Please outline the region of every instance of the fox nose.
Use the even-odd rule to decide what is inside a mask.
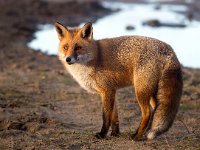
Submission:
[[[69,57],[67,57],[66,60],[67,63],[71,62],[71,58]]]

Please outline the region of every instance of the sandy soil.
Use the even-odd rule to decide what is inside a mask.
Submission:
[[[200,69],[183,68],[184,78],[184,89],[179,112],[173,125],[170,131],[153,141],[145,141],[135,142],[130,139],[129,136],[138,126],[141,114],[131,88],[127,88],[119,90],[116,96],[119,110],[121,133],[120,137],[111,137],[109,136],[105,139],[99,140],[94,137],[95,132],[99,131],[102,123],[101,116],[101,101],[99,95],[92,95],[83,90],[79,86],[70,76],[60,63],[56,56],[48,56],[38,51],[34,51],[25,45],[32,38],[32,34],[36,29],[37,23],[52,23],[59,20],[61,22],[68,25],[76,25],[81,22],[96,19],[111,12],[103,8],[95,1],[85,1],[60,3],[54,1],[28,0],[21,0],[16,2],[15,0],[0,0],[0,16],[1,20],[0,25],[0,102],[0,149],[61,149],[200,149]]]

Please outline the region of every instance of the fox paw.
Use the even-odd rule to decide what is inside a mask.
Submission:
[[[110,135],[113,136],[118,137],[120,133],[118,130],[118,132],[114,132],[112,131]]]
[[[137,132],[135,133],[131,136],[132,140],[136,141],[140,141],[144,140],[142,136],[137,134]]]
[[[138,136],[136,136],[131,138],[135,141],[142,141],[143,140],[142,137]]]
[[[99,132],[95,134],[95,137],[99,139],[102,139],[106,137],[105,133]]]

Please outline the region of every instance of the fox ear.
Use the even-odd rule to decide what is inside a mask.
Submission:
[[[57,21],[54,25],[56,29],[58,36],[58,37],[60,41],[65,37],[68,32],[68,30],[65,26],[58,22]]]
[[[83,26],[81,30],[81,34],[82,38],[89,39],[87,40],[92,40],[93,38],[93,29],[92,24],[93,23],[89,22],[87,23]]]

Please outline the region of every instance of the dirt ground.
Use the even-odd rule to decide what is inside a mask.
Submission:
[[[133,133],[139,123],[141,115],[139,107],[135,99],[131,88],[125,88],[118,91],[116,98],[118,104],[120,121],[121,133],[120,137],[111,137],[109,136],[105,139],[95,139],[94,134],[100,130],[102,122],[101,115],[101,101],[99,96],[89,94],[80,87],[64,69],[56,56],[48,56],[38,51],[34,51],[26,46],[27,41],[31,40],[33,32],[36,30],[36,25],[40,23],[51,23],[58,21],[71,26],[91,20],[95,21],[98,18],[110,13],[112,11],[103,8],[97,1],[71,1],[67,2],[50,0],[49,1],[23,0],[18,1],[12,0],[1,0],[0,3],[0,96],[0,150],[9,149],[32,149],[39,149],[43,150],[48,149],[114,149],[193,149],[200,149],[200,69],[183,68],[184,78],[184,90],[179,111],[175,121],[172,127],[168,132],[157,139],[150,141],[145,141],[135,142],[130,139],[130,133]],[[194,14],[198,14],[200,6],[198,1],[195,6],[195,10]]]

